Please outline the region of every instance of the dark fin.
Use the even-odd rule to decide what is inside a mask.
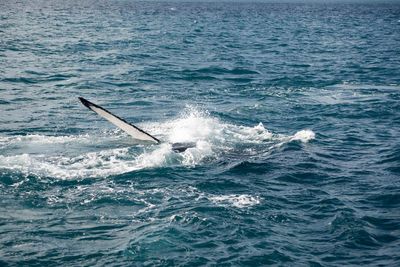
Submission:
[[[88,108],[90,108],[91,103],[92,105],[94,104],[89,101],[81,97],[78,97],[78,98],[81,102],[82,104]]]

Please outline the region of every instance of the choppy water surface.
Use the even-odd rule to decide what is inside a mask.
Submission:
[[[302,265],[325,266],[362,265],[399,266],[400,260],[400,4],[312,4],[147,2],[86,1],[1,1],[0,9],[0,265],[71,266],[177,266],[221,265],[225,266]],[[88,98],[163,140],[163,145],[141,145],[79,104],[77,96]],[[197,146],[179,154],[171,151],[170,142],[196,142]]]

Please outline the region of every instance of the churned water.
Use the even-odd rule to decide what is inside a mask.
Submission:
[[[225,3],[141,2],[125,0],[105,1],[19,1],[3,0],[0,6],[0,266],[262,266],[269,265],[306,266],[400,266],[400,5],[395,3],[336,3],[320,4]],[[161,145],[141,145],[80,104],[78,96],[87,98],[142,128],[163,141]],[[196,147],[177,154],[171,151],[171,142],[196,142]]]

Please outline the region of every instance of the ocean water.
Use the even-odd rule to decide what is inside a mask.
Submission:
[[[142,2],[125,0],[105,1],[22,1],[2,0],[0,4],[0,266],[387,266],[400,266],[400,4],[369,3],[287,4],[231,2]],[[80,104],[78,96],[85,97],[142,128],[163,141],[162,145],[148,145],[137,142]],[[196,147],[179,154],[172,152],[170,142],[196,142]]]

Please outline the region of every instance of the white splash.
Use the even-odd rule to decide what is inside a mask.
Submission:
[[[54,136],[36,135],[0,137],[0,169],[6,169],[13,170],[27,174],[64,179],[73,179],[91,177],[104,177],[149,168],[180,166],[194,167],[205,162],[205,160],[214,160],[230,154],[235,154],[249,157],[258,154],[259,150],[271,150],[288,142],[297,141],[305,143],[315,138],[315,133],[310,130],[302,130],[291,136],[275,134],[267,130],[261,122],[253,127],[241,126],[225,123],[196,108],[187,107],[178,118],[161,123],[150,123],[139,126],[166,142],[160,145],[142,146],[127,142],[127,135],[120,131],[113,131],[80,135]],[[195,142],[196,146],[188,149],[182,153],[173,153],[170,144],[176,142]],[[237,196],[237,205],[246,205],[246,200],[251,202],[256,200],[242,196]],[[220,197],[214,201],[223,201]],[[230,202],[229,198],[224,200]]]
[[[178,142],[191,142],[201,140],[209,140],[214,137],[218,137],[221,136],[222,130],[223,127],[219,127],[221,124],[218,119],[211,117],[205,112],[203,112],[191,106],[188,106],[178,119],[171,120],[164,123],[160,125],[157,125],[158,129],[162,129],[166,134],[166,138],[169,142],[173,143]]]

